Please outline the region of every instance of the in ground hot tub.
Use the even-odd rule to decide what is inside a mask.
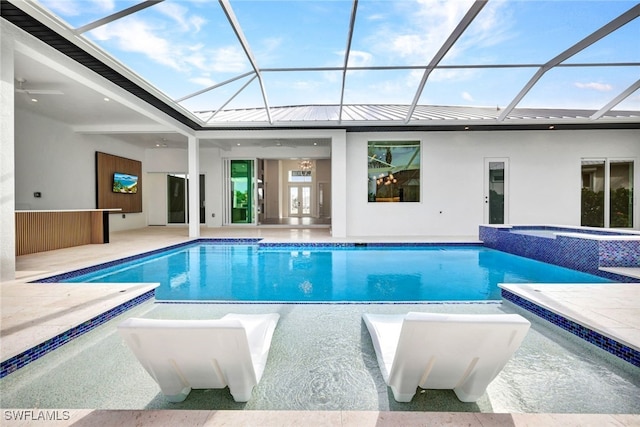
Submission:
[[[487,247],[557,265],[597,275],[621,282],[638,282],[637,279],[603,270],[603,268],[625,267],[640,268],[640,232],[634,231],[562,226],[530,225],[480,225],[479,237]]]

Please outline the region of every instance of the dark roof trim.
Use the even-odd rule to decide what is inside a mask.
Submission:
[[[626,123],[568,123],[552,124],[548,123],[542,124],[505,124],[469,125],[460,124],[442,125],[403,125],[399,126],[379,125],[366,126],[362,125],[322,126],[240,126],[229,126],[213,128],[209,128],[206,130],[243,131],[259,131],[280,129],[285,130],[344,130],[348,133],[379,132],[440,132],[463,131],[469,132],[476,131],[527,131],[536,130],[540,131],[583,130],[596,130],[601,129],[605,130],[622,129],[640,129],[640,123],[624,122]]]

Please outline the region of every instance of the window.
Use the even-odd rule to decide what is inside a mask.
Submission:
[[[312,177],[311,170],[290,170],[288,174],[288,182],[292,183],[305,182],[310,182],[312,181]]]
[[[368,141],[368,202],[420,202],[420,141]]]
[[[633,161],[627,160],[592,159],[583,159],[581,168],[582,182],[581,207],[581,225],[586,226],[598,227],[629,228],[633,227],[633,192],[634,172]]]

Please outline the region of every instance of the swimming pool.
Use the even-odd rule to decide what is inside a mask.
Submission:
[[[234,301],[333,302],[484,301],[501,300],[498,283],[602,283],[610,281],[600,277],[474,245],[379,246],[375,245],[322,245],[296,246],[282,245],[197,243],[169,250],[81,275],[71,274],[65,279],[57,282],[130,283],[159,282],[160,286],[156,290],[156,299],[160,301]]]

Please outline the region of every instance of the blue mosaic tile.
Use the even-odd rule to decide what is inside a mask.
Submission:
[[[640,267],[640,240],[596,240],[576,237],[560,236],[553,238],[522,234],[512,233],[511,230],[522,231],[528,230],[578,233],[580,229],[541,226],[537,227],[494,227],[480,226],[479,237],[486,247],[548,263],[580,271],[621,282],[638,283],[637,279],[600,270],[600,267]],[[603,235],[623,235],[615,232],[594,230],[590,229],[584,233]]]
[[[160,254],[172,250],[197,245],[202,243],[217,244],[257,244],[262,238],[202,238],[172,245],[162,248],[111,261],[80,269],[36,280],[29,283],[58,283],[82,275],[94,272],[103,269],[123,264],[124,263],[137,260],[149,256]]]
[[[640,368],[640,352],[625,345],[611,338],[601,334],[562,316],[552,312],[507,290],[501,289],[502,298],[519,306],[543,319],[548,321],[557,326],[606,351]]]
[[[155,288],[133,299],[115,307],[79,325],[25,351],[5,361],[0,364],[0,378],[3,378],[52,351],[99,326],[128,310],[154,297],[155,293]]]
[[[481,247],[483,243],[443,242],[371,242],[290,242],[262,242],[257,245],[261,248],[280,248],[284,247],[303,248],[337,248],[372,247],[385,247],[389,248],[398,247],[404,248],[421,247],[451,246],[455,247],[466,246]]]
[[[182,305],[187,304],[203,305],[201,304],[231,305],[240,303],[243,305],[251,304],[256,305],[321,305],[416,305],[420,304],[431,305],[449,305],[453,304],[462,305],[476,305],[480,304],[491,305],[500,305],[502,301],[491,300],[469,301],[325,301],[259,301],[230,301],[226,300],[216,301],[203,301],[191,300],[179,301],[159,300],[154,304],[178,304]]]

